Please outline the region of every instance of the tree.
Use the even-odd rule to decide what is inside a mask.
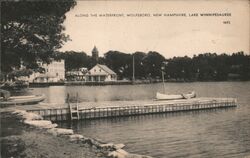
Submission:
[[[16,78],[14,77],[28,76],[32,74],[32,71],[29,69],[22,69],[18,70],[15,70],[8,74],[10,75],[8,77],[12,79]]]
[[[108,52],[104,54],[105,64],[115,72],[117,73],[120,78],[124,78],[124,77],[128,78],[132,77],[132,58],[131,54],[128,54],[117,51],[108,51]]]
[[[151,51],[149,52],[148,52],[147,56],[143,58],[143,63],[146,73],[148,77],[160,77],[161,75],[161,69],[163,61],[165,61],[165,59],[160,53],[152,51]]]
[[[250,55],[245,55],[244,52],[240,51],[242,52],[233,53],[231,57],[229,57],[229,62],[231,66],[231,67],[230,71],[237,74],[237,72],[240,76],[241,80],[250,80]]]
[[[39,59],[43,61],[48,63],[50,58],[55,50],[60,48],[63,43],[69,39],[69,37],[63,33],[64,28],[63,23],[65,19],[65,13],[69,11],[76,3],[74,0],[70,0],[64,1],[57,0],[51,1],[47,0],[39,1],[41,0],[31,1],[19,0],[21,1],[5,1],[1,2],[1,70],[6,73],[12,71],[14,67],[20,67],[20,61],[28,68],[34,68],[38,66],[36,63],[36,59]]]
[[[74,69],[76,70],[82,67],[86,67],[86,68],[90,69],[92,65],[91,61],[92,61],[90,56],[89,56],[84,52],[77,52],[71,51],[67,51],[63,53],[58,53],[57,58],[60,59],[64,59],[65,61],[65,67],[66,71],[69,71]]]
[[[175,57],[172,59],[167,60],[169,61],[168,65],[166,67],[166,72],[168,77],[177,79],[181,79],[192,80],[193,77],[194,79],[194,67],[192,61],[192,59],[186,56],[184,57]]]
[[[146,73],[144,69],[144,60],[146,57],[147,56],[146,53],[142,52],[136,52],[133,54],[134,58],[135,72],[135,78],[144,78],[146,77]]]

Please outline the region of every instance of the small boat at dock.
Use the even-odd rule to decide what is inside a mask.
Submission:
[[[36,104],[43,101],[44,99],[45,101],[45,95],[43,94],[39,94],[41,95],[37,95],[21,96],[12,96],[7,99],[5,99],[2,97],[0,97],[0,106],[3,105],[17,105]]]
[[[171,94],[173,95],[164,94],[157,92],[156,95],[156,100],[171,100],[182,99],[186,99],[195,98],[196,96],[196,94],[193,90],[192,92],[185,94]]]
[[[186,94],[165,94],[157,92],[156,95],[156,100],[171,100],[186,99],[195,98],[196,96],[196,95],[195,91],[191,91],[193,92],[190,92]],[[165,71],[164,72],[166,65],[169,63],[167,62],[163,62],[163,66],[161,67],[162,77],[163,88],[164,92],[166,92],[165,83],[164,77]]]

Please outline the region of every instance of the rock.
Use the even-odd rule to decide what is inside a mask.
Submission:
[[[84,135],[81,139],[83,144],[84,143],[85,143],[89,145],[94,146],[97,148],[100,148],[101,143],[97,140],[90,138],[84,137]]]
[[[11,113],[16,114],[18,114],[16,115],[22,116],[23,119],[30,120],[42,120],[43,119],[40,115],[33,113],[27,112],[23,110],[15,110],[15,111]]]
[[[100,145],[100,144],[97,140],[89,138],[91,142],[91,145],[93,145],[97,147],[101,146]]]
[[[100,139],[99,138],[95,138],[95,140],[99,142],[101,144],[105,144],[105,142],[104,142]]]
[[[74,134],[69,136],[70,137],[70,141],[77,141],[84,138],[82,135],[78,134]]]
[[[114,147],[116,150],[124,148],[126,146],[123,144],[115,144]]]
[[[34,113],[27,113],[23,115],[23,118],[27,120],[43,120],[42,116],[39,115]]]
[[[129,153],[122,149],[118,149],[120,150],[113,151],[108,154],[109,157],[116,158],[128,158],[126,157]]]
[[[151,158],[153,157],[142,155],[133,154],[129,153],[122,149],[118,149],[118,150],[113,151],[108,154],[109,157],[116,158]]]
[[[40,128],[48,128],[46,129],[54,128],[58,125],[56,124],[52,124],[52,122],[51,121],[43,120],[24,120],[25,125],[26,124],[30,124],[28,125],[34,126]]]
[[[125,158],[125,156],[121,157],[123,156],[119,155],[120,154],[116,151],[111,151],[113,152],[108,153],[108,157],[113,158]]]
[[[92,145],[92,140],[91,142],[90,138],[88,138],[84,137],[83,139],[82,137],[82,142],[87,144]]]
[[[96,156],[99,157],[104,157],[104,154],[102,153],[97,153]]]
[[[99,147],[100,148],[103,150],[110,150],[111,151],[121,149],[126,146],[123,144],[119,144],[107,143],[105,144],[100,144]]]
[[[59,135],[72,135],[73,134],[73,130],[71,129],[57,128],[51,128],[53,129],[49,129],[48,132],[56,136]]]
[[[110,148],[114,148],[114,144],[112,143],[108,143],[106,144],[100,144],[99,147],[102,148],[106,149]]]
[[[92,148],[92,149],[97,150],[97,146],[93,145]]]
[[[11,113],[14,114],[22,115],[28,112],[24,111],[25,110],[16,110]]]
[[[57,128],[55,127],[59,126],[55,123],[52,124],[45,127],[45,128],[49,129],[53,128]]]

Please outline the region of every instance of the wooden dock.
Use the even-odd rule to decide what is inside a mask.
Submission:
[[[223,108],[236,107],[237,103],[236,99],[232,98],[194,98],[194,99],[163,101],[146,100],[142,101],[115,101],[93,102],[82,102],[78,104],[77,111],[77,120],[83,119],[92,119],[99,118],[116,117],[138,115],[150,114],[163,113],[183,111],[200,110],[208,109]],[[58,121],[66,120],[70,120],[73,118],[71,113],[72,109],[68,104],[57,104],[39,103],[41,104],[34,105],[16,106],[15,109],[25,110],[29,112],[37,113],[47,120]]]

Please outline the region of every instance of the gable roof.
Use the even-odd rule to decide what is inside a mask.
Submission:
[[[116,73],[105,65],[97,64],[97,66],[98,66],[105,71],[110,74],[115,75],[116,75]]]

